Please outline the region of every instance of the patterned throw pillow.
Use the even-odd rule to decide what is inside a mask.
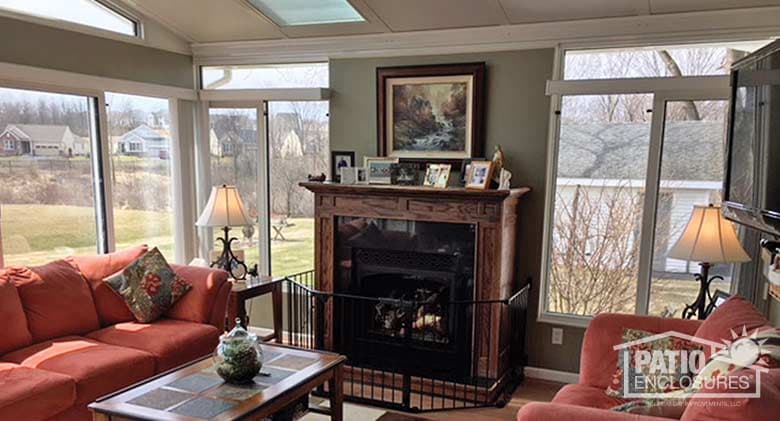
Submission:
[[[618,353],[617,367],[612,376],[612,380],[605,393],[611,397],[624,398],[624,387],[623,383],[624,377],[624,358],[627,354],[630,359],[627,366],[629,370],[628,377],[630,384],[643,384],[644,382],[634,380],[638,378],[644,378],[649,373],[644,373],[634,366],[634,356],[637,350],[647,350],[651,351],[658,350],[683,350],[692,351],[702,349],[699,345],[693,342],[674,337],[666,337],[647,342],[639,343],[630,347],[628,353],[622,351]],[[679,361],[674,365],[681,371],[669,376],[671,381],[662,388],[660,384],[648,385],[642,390],[631,390],[632,393],[663,393],[678,390],[682,388],[679,381],[682,376],[681,365]],[[651,332],[633,329],[625,329],[622,338],[622,343],[630,342],[657,335]]]
[[[168,264],[159,250],[154,248],[140,257],[121,272],[104,280],[110,287],[124,298],[127,305],[138,322],[147,323],[155,320],[168,310],[176,301],[192,288],[191,284],[176,274]]]

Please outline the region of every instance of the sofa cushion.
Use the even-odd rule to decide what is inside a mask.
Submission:
[[[772,369],[760,375],[759,398],[736,397],[702,398],[697,399],[694,395],[680,421],[718,420],[723,421],[764,420],[777,419],[780,409],[780,369]],[[739,386],[745,388],[737,391],[741,393],[755,391],[757,386],[755,371],[751,369],[744,369],[728,375],[734,379],[732,384],[737,384],[741,381],[745,382],[747,386]],[[730,392],[723,386],[729,383],[724,381],[718,387],[706,388],[698,393],[717,393],[726,395]]]
[[[105,343],[144,351],[154,356],[156,360],[156,369],[158,373],[181,365],[213,352],[217,345],[220,333],[218,329],[210,325],[170,319],[162,319],[150,324],[143,324],[135,322],[120,323],[89,334],[89,338]]]
[[[732,331],[740,336],[744,328],[749,333],[756,329],[769,324],[769,321],[747,301],[740,297],[735,296],[730,298],[713,311],[697,330],[694,336],[700,339],[704,339],[718,343],[724,343],[723,340],[733,340]],[[709,347],[705,347],[705,355],[709,358],[712,352]]]
[[[146,245],[142,245],[108,254],[88,256],[75,256],[64,259],[78,269],[86,279],[92,291],[97,312],[103,327],[121,322],[132,321],[134,318],[123,298],[103,282],[104,279],[121,271],[141,256],[146,253],[148,249]]]
[[[663,352],[667,350],[686,350],[686,355],[703,348],[700,344],[684,339],[672,336],[639,343],[619,351],[617,365],[613,374],[611,383],[604,392],[613,397],[621,398],[627,393],[664,393],[682,389],[681,380],[687,378],[687,374],[683,369],[679,355],[669,358],[674,360],[674,372],[669,372],[665,367],[656,367],[649,365],[637,368],[635,355],[638,351]],[[623,335],[621,343],[626,344],[654,336],[655,333],[637,329],[625,329]],[[641,382],[636,378],[654,378],[658,381]],[[628,377],[628,391],[623,383],[624,377]],[[628,373],[624,373],[624,367],[628,369]]]
[[[115,291],[122,295],[136,320],[142,323],[148,323],[155,320],[172,307],[174,303],[191,289],[192,285],[173,270],[168,264],[159,249],[155,248],[139,258],[121,272],[106,279],[105,282]]]
[[[36,344],[5,355],[2,360],[66,375],[75,380],[77,396],[76,403],[90,402],[101,396],[138,382],[155,374],[155,362],[153,356],[142,351],[105,344],[84,337],[70,336]]]
[[[27,420],[34,421],[47,419],[67,409],[76,401],[76,389],[74,379],[61,374],[31,368],[9,363],[0,363],[0,419],[9,420]]]
[[[9,268],[7,272],[9,279],[17,288],[27,320],[29,329],[34,342],[70,335],[78,335],[96,330],[100,327],[99,321],[90,289],[82,275],[67,262],[60,260],[43,266],[27,268],[21,267]]]
[[[228,272],[207,268],[191,266],[171,265],[178,275],[192,283],[192,289],[177,302],[173,306],[166,314],[167,317],[201,323],[210,323],[213,309],[220,308],[215,301],[220,298],[219,292],[228,281]]]
[[[27,321],[17,289],[7,278],[6,271],[0,269],[0,317],[3,327],[0,336],[0,355],[5,353],[32,344],[32,336],[29,331]]]
[[[612,397],[607,395],[603,389],[596,387],[579,384],[568,384],[558,391],[552,401],[553,403],[574,405],[605,409],[609,409],[622,404],[627,401]]]

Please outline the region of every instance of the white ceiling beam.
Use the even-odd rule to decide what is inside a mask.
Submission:
[[[333,58],[370,57],[464,53],[553,47],[561,44],[575,46],[579,48],[624,45],[648,45],[661,43],[702,42],[715,42],[739,39],[759,39],[780,35],[780,7],[761,8],[585,20],[566,22],[538,23],[490,27],[383,34],[257,41],[198,43],[192,45],[194,59],[197,64],[248,64],[322,61]]]

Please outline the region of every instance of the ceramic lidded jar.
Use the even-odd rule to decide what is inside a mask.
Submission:
[[[239,384],[250,383],[262,368],[262,350],[257,336],[248,332],[245,328],[241,326],[241,321],[237,317],[235,327],[229,332],[222,335],[214,355],[216,372],[221,377],[228,383]]]

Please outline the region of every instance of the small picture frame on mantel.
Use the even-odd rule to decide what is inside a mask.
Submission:
[[[493,171],[493,162],[485,160],[486,161],[472,161],[467,172],[465,180],[465,187],[468,189],[481,189],[483,190],[488,188],[492,179]]]
[[[331,180],[335,182],[340,182],[340,172],[341,168],[355,167],[355,151],[331,151]]]

